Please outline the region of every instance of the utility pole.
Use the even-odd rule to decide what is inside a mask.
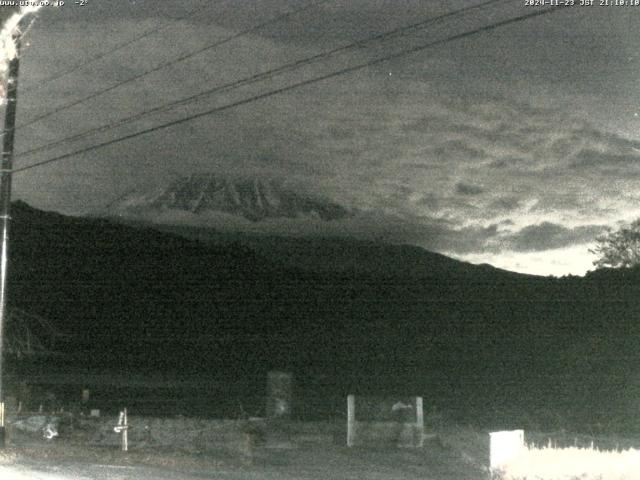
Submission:
[[[15,45],[15,55],[9,62],[6,90],[5,124],[3,134],[3,148],[0,166],[0,215],[1,233],[0,256],[0,448],[4,448],[6,434],[5,425],[4,382],[4,326],[7,315],[7,276],[9,256],[9,235],[11,200],[11,189],[14,149],[15,122],[16,118],[19,63],[19,58],[21,43],[21,37],[20,24],[12,34]]]

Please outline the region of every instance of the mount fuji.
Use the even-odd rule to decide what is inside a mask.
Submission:
[[[132,191],[119,198],[107,208],[109,214],[127,217],[147,216],[162,212],[189,213],[198,216],[205,216],[209,214],[222,213],[244,218],[252,222],[281,218],[292,219],[303,217],[314,218],[328,222],[351,216],[352,212],[342,205],[317,195],[310,194],[288,186],[277,180],[252,176],[234,176],[210,173],[181,177],[151,191]]]

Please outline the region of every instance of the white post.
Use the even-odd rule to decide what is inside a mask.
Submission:
[[[5,448],[6,444],[7,434],[6,436],[5,421],[5,404],[4,402],[0,402],[0,425],[2,429],[2,434],[0,437],[0,446],[1,448]]]
[[[355,434],[355,396],[351,394],[347,398],[347,410],[348,408],[347,417],[347,446],[351,448],[354,444]]]
[[[511,431],[490,432],[490,469],[499,469],[505,466],[511,459],[519,454],[525,448],[524,439],[524,430],[515,430]]]
[[[128,430],[127,411],[125,407],[121,413],[120,411],[118,422],[114,429],[115,432],[121,434],[121,447],[122,451],[128,451]]]
[[[423,397],[416,397],[416,427],[418,438],[417,447],[423,447],[424,443],[424,422],[423,401]]]
[[[127,410],[128,409],[124,408],[124,425],[123,423],[124,428],[122,434],[122,451],[128,451],[128,427]]]

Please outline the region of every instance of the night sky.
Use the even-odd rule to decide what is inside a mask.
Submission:
[[[594,258],[587,250],[603,228],[640,217],[640,52],[640,6],[595,6],[556,7],[554,12],[453,41],[175,126],[15,174],[13,196],[39,208],[77,215],[97,213],[126,192],[159,187],[177,176],[207,172],[275,177],[330,199],[358,213],[340,221],[300,220],[308,231],[413,244],[460,259],[523,272],[546,275],[585,274]],[[175,100],[420,21],[484,2],[474,1],[381,0],[293,1],[286,0],[170,1],[88,0],[86,6],[43,7],[28,35],[21,66],[18,125],[187,54],[235,35],[230,41],[17,130],[16,168],[180,118],[542,9],[525,5],[525,0],[496,2],[384,41],[360,45],[341,54],[232,91],[226,91],[75,142],[28,155],[19,153]],[[292,11],[298,11],[257,31],[239,34]],[[264,225],[265,232],[281,226],[284,234],[297,228],[291,223]]]

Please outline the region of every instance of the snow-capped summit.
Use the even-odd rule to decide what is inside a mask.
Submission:
[[[171,210],[201,214],[220,212],[240,216],[255,222],[270,218],[315,217],[325,221],[335,220],[349,216],[349,211],[342,206],[327,199],[295,190],[271,179],[265,179],[254,176],[230,176],[212,173],[196,174],[174,180],[166,187],[152,193],[144,192],[130,192],[113,204],[111,210],[121,214]]]

